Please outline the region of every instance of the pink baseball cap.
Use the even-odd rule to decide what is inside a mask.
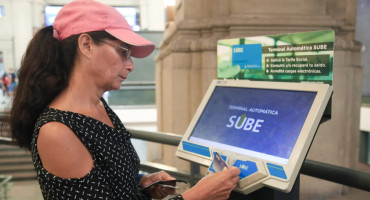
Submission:
[[[104,30],[119,40],[131,45],[131,54],[133,57],[142,58],[151,54],[155,50],[155,45],[151,42],[135,33],[125,19],[115,8],[98,2],[93,0],[74,0],[64,6],[57,15],[53,24],[54,31],[53,36],[60,41],[73,35],[94,31],[100,31]]]

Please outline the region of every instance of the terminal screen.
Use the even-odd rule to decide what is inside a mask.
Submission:
[[[250,88],[216,86],[188,140],[193,142],[226,150],[237,153],[283,164],[287,164],[307,116],[310,110],[317,93],[316,92]]]

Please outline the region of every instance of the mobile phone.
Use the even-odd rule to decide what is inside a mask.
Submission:
[[[175,189],[179,189],[180,188],[176,186],[177,181],[178,182],[187,183],[186,181],[177,179],[175,180],[160,180],[152,183],[148,185],[143,188],[144,190],[147,189],[152,186],[158,186],[171,188]]]
[[[225,167],[228,168],[229,168],[228,166],[221,156],[218,152],[215,152],[214,157],[213,165],[213,169],[217,172],[222,171]]]

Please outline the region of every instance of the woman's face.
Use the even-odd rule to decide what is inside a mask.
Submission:
[[[127,79],[129,73],[134,70],[134,65],[131,59],[130,54],[130,46],[120,41],[109,40],[105,40],[100,44],[98,46],[98,50],[91,64],[95,66],[95,70],[97,81],[102,89],[106,91],[120,89],[122,82]]]

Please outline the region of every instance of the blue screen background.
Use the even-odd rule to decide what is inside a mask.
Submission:
[[[292,91],[282,90],[262,89],[231,87],[223,87],[217,86],[213,92],[189,139],[195,137],[229,145],[262,153],[288,159],[293,149],[317,92]],[[225,125],[230,124],[229,119],[231,115],[240,116],[244,114],[249,118],[265,120],[258,129],[258,133],[241,129],[230,128]],[[278,115],[269,114],[229,109],[230,105],[248,108],[254,108],[274,110],[278,112]]]

